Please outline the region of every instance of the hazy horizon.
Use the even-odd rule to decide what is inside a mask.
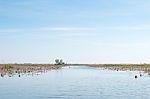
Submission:
[[[54,60],[58,58],[63,60],[68,63],[108,63],[150,63],[150,57],[149,53],[150,47],[150,19],[149,21],[150,13],[150,1],[148,0],[110,0],[47,0],[0,0],[0,63],[54,63]]]

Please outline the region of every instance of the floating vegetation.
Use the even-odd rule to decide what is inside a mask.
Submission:
[[[61,68],[61,66],[59,66],[48,64],[0,64],[0,73],[1,77],[3,77],[7,75],[9,77],[11,77],[15,75],[19,75],[17,76],[20,77],[23,75],[33,75],[31,76],[35,75],[39,75],[48,71],[48,70],[57,69]]]
[[[150,72],[150,64],[90,64],[89,66],[95,67],[99,67],[112,70],[121,71],[141,71],[148,74],[149,76]]]

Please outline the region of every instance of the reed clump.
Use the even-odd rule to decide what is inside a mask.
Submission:
[[[11,64],[6,64],[5,67],[5,69],[10,70],[14,68],[15,67]]]

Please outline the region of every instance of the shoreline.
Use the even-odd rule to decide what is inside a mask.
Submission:
[[[28,74],[33,74],[46,72],[50,70],[61,69],[62,67],[69,66],[87,66],[91,67],[100,68],[108,69],[118,71],[137,71],[141,72],[148,73],[149,76],[150,74],[150,64],[65,64],[61,65],[51,64],[0,64],[0,74],[2,78],[5,75],[25,74],[25,73]]]
[[[3,67],[9,66],[9,65],[13,67],[14,68],[15,68],[19,67],[17,68],[21,67],[19,68],[26,67],[48,67],[54,69],[55,69],[66,66],[83,66],[98,67],[122,67],[127,68],[134,67],[132,68],[136,67],[137,69],[137,67],[146,68],[144,67],[150,68],[150,64],[64,64],[60,65],[54,64],[0,64],[0,68]]]

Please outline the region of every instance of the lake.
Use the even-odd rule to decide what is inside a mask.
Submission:
[[[85,66],[68,66],[66,67],[62,67],[61,69],[53,70],[49,70],[43,73],[27,74],[21,74],[20,77],[16,74],[12,76],[9,77],[9,75],[2,77],[0,77],[0,99],[148,99],[150,96],[150,76],[143,74],[140,78],[140,75],[138,71],[117,71],[100,68],[89,67]],[[135,75],[139,76],[137,77],[139,78],[135,79]]]

